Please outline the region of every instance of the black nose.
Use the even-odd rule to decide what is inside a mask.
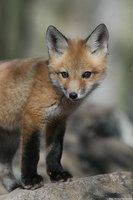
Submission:
[[[78,97],[77,93],[73,92],[72,91],[69,95],[70,98],[72,99],[76,99]]]

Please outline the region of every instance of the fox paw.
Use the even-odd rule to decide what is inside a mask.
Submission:
[[[65,171],[61,172],[49,172],[50,180],[53,182],[60,181],[64,182],[71,179],[72,177],[72,176],[69,172]]]
[[[22,178],[22,188],[27,189],[33,190],[41,187],[42,185],[43,187],[43,180],[42,176],[38,175],[37,175],[33,177],[30,177]]]

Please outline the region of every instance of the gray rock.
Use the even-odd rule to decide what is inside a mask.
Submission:
[[[108,174],[94,176],[90,177],[80,178],[74,179],[70,182],[54,183],[49,183],[45,185],[41,188],[34,190],[35,191],[29,190],[17,189],[10,193],[2,196],[1,195],[0,200],[91,200],[100,199],[102,200],[112,198],[112,199],[119,198],[119,199],[126,198],[133,198],[133,174],[129,172],[118,172],[114,173]]]

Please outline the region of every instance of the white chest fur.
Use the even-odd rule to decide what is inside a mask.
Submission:
[[[63,101],[60,103],[56,103],[52,105],[45,109],[45,117],[49,119],[51,118],[66,117],[67,117],[71,114],[72,114],[75,109],[79,106],[80,102],[74,102],[63,100],[65,101]]]
[[[50,107],[46,108],[45,113],[46,118],[52,118],[60,116],[62,112],[62,110],[60,106],[56,104],[52,105]]]

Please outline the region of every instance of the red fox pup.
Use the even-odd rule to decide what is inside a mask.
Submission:
[[[6,61],[0,62],[0,168],[2,176],[1,178],[4,185],[9,191],[13,190],[18,184],[13,174],[12,165],[12,160],[20,142],[21,152],[21,187],[28,189],[35,189],[39,187],[43,184],[43,179],[37,172],[37,166],[39,158],[40,135],[43,131],[45,133],[46,151],[46,169],[51,181],[65,181],[73,176],[70,173],[64,170],[61,164],[61,160],[63,147],[63,139],[65,131],[66,123],[68,117],[99,84],[105,75],[108,50],[108,40],[109,36],[107,28],[104,24],[100,24],[86,39],[68,39],[53,26],[49,26],[46,33],[46,39],[49,55],[49,59],[47,60],[36,58],[20,60]]]

